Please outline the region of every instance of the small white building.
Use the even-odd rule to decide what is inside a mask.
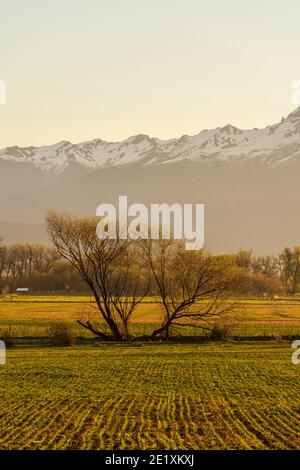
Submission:
[[[30,288],[17,288],[16,290],[16,294],[20,295],[24,295],[28,294],[30,290],[28,289]]]

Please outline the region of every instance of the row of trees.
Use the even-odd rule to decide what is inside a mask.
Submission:
[[[300,282],[300,247],[295,247],[293,248],[286,248],[277,256],[260,256],[256,257],[251,250],[248,251],[242,250],[237,254],[223,257],[230,263],[243,270],[247,273],[252,275],[252,278],[261,279],[261,280],[265,279],[276,281],[264,284],[267,286],[266,293],[270,290],[279,292],[282,288],[285,294],[289,294],[293,295],[299,290]],[[279,280],[281,284],[280,287]]]
[[[18,286],[29,286],[35,291],[64,291],[68,286],[71,290],[83,292],[87,291],[87,287],[80,276],[69,263],[65,262],[56,248],[35,244],[18,244],[7,246],[0,243],[0,292],[3,287],[9,287],[12,291]],[[235,294],[254,296],[260,296],[264,294],[270,296],[282,292],[293,295],[299,290],[300,280],[300,247],[294,249],[286,248],[277,256],[256,256],[250,251],[244,251],[234,254],[215,256],[215,261],[225,268],[231,270],[237,280],[235,288]],[[140,284],[144,281],[140,279]]]
[[[0,243],[0,293],[4,289],[13,291],[17,287],[25,287],[29,286],[33,291],[55,291],[64,290],[66,286],[70,286],[74,289],[80,290],[84,289],[84,285],[79,277],[69,265],[69,264],[63,261],[56,248],[37,244],[15,244],[10,246],[6,246]]]
[[[151,333],[151,337],[167,339],[173,327],[180,328],[187,325],[199,328],[210,328],[211,322],[231,310],[234,303],[231,299],[239,295],[270,295],[284,291],[293,294],[297,291],[300,279],[300,248],[286,249],[277,257],[255,257],[251,251],[241,251],[237,254],[215,256],[203,251],[190,252],[185,250],[183,244],[174,240],[125,240],[121,239],[109,240],[99,240],[95,234],[97,220],[90,218],[81,218],[50,212],[47,219],[49,234],[54,247],[47,247],[39,245],[13,245],[9,247],[0,244],[0,286],[14,286],[27,281],[32,288],[37,282],[41,287],[46,280],[49,291],[49,279],[55,278],[63,289],[66,285],[65,280],[71,281],[70,287],[86,288],[94,295],[96,308],[96,320],[89,317],[78,321],[81,325],[103,339],[125,340],[131,338],[130,323],[136,308],[146,295],[155,295],[159,300],[163,314],[163,323]]]
[[[13,290],[18,286],[29,286],[35,291],[63,291],[68,287],[74,291],[87,291],[87,287],[75,270],[67,263],[63,261],[56,248],[35,244],[15,244],[8,247],[0,243],[0,292],[5,286]],[[237,254],[215,256],[216,262],[235,273],[237,281],[235,290],[236,294],[252,296],[259,296],[264,295],[271,296],[277,293],[283,293],[293,295],[299,290],[300,280],[300,247],[286,248],[277,256],[254,256],[251,251],[241,251]]]

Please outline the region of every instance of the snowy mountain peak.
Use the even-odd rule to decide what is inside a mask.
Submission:
[[[289,120],[300,119],[300,105],[298,108],[293,111],[293,112],[288,115],[286,119]]]
[[[221,131],[228,134],[232,133],[234,134],[238,134],[242,133],[242,130],[230,124],[227,124],[221,128]]]
[[[209,163],[220,161],[230,164],[249,164],[286,165],[300,159],[300,106],[280,122],[262,129],[242,130],[230,124],[210,130],[205,129],[198,134],[193,136],[184,135],[177,139],[162,140],[143,134],[134,135],[121,142],[110,142],[99,139],[75,144],[65,140],[52,145],[37,147],[8,147],[0,150],[0,161],[7,161],[15,163],[29,163],[45,172],[57,174],[62,172],[76,164],[86,168],[94,169],[117,166],[138,164],[151,165],[169,164],[180,161],[188,160]]]

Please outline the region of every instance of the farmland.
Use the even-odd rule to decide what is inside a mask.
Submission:
[[[262,343],[240,344],[226,343],[191,345],[106,345],[66,348],[16,348],[9,351],[7,366],[0,369],[1,393],[0,449],[222,449],[294,449],[300,447],[300,441],[298,429],[300,417],[298,393],[300,385],[300,371],[290,363],[291,348],[289,343]]]
[[[77,324],[77,320],[91,317],[97,322],[99,318],[93,306],[91,297],[45,296],[8,297],[0,302],[0,334],[6,331],[9,326],[14,336],[22,338],[47,336],[50,325],[58,323],[67,324],[74,332],[76,336],[80,336],[92,338],[93,336]],[[300,334],[300,301],[293,299],[280,299],[276,301],[258,299],[256,300],[240,300],[232,318],[231,334],[244,337],[255,336],[294,336]],[[142,335],[149,332],[160,323],[162,317],[160,308],[153,297],[148,297],[138,307],[132,319],[132,329],[135,335]],[[199,330],[188,329],[184,332],[191,335],[200,335]]]
[[[0,449],[300,449],[299,427],[300,413],[298,394],[300,386],[300,367],[291,363],[291,341],[286,340],[282,335],[300,336],[300,305],[295,301],[241,301],[235,314],[233,335],[240,334],[239,342],[230,337],[227,341],[192,343],[102,343],[75,323],[89,305],[90,299],[50,298],[42,299],[30,297],[0,301],[0,331],[11,329],[17,341],[7,352],[7,364],[0,366]],[[139,306],[132,324],[138,333],[160,322],[160,310],[152,298]],[[78,339],[73,347],[55,347],[45,340],[49,327],[60,322],[72,327]],[[260,336],[270,336],[269,341],[261,341]]]

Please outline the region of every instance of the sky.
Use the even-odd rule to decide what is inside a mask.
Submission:
[[[99,138],[116,141],[141,133],[163,139],[195,134],[206,128],[212,128],[229,123],[242,128],[262,127],[277,122],[295,108],[292,98],[292,83],[300,78],[300,0],[250,0],[121,0],[0,0],[0,79],[6,82],[7,103],[0,106],[0,147],[16,145],[24,146],[50,144],[64,140],[78,142]]]

